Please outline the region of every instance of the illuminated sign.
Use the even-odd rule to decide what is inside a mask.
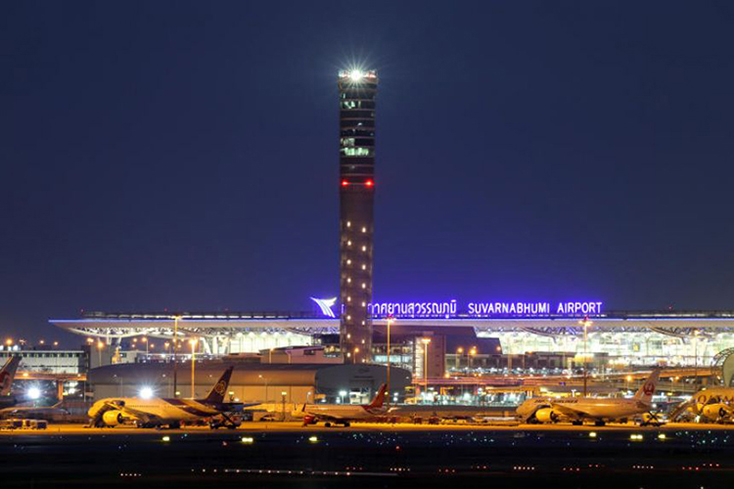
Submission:
[[[332,309],[332,308],[336,302],[337,298],[336,297],[328,299],[321,299],[310,297],[312,301],[313,301],[317,304],[324,315],[328,317],[335,318],[336,316]]]
[[[474,317],[524,317],[567,316],[592,316],[601,314],[603,302],[595,301],[570,301],[553,304],[549,302],[468,302],[460,313],[456,299],[446,301],[436,302],[387,302],[370,304],[367,309],[372,317],[379,318],[388,316],[409,318],[430,317],[442,317],[447,318],[463,316]]]

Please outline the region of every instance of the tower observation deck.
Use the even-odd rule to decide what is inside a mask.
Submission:
[[[368,306],[372,301],[373,255],[373,223],[375,140],[375,100],[377,92],[378,79],[376,71],[349,70],[339,72],[338,81],[340,109],[340,275],[340,344],[345,363],[368,363],[371,359],[372,327]]]

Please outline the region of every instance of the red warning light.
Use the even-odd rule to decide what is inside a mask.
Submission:
[[[368,187],[372,187],[374,184],[375,183],[371,180],[367,180],[365,183],[366,186]]]
[[[345,187],[349,185],[349,182],[347,180],[343,180],[341,183],[342,186]]]

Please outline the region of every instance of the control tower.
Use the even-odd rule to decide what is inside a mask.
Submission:
[[[368,306],[372,301],[373,269],[373,236],[374,228],[373,209],[375,185],[374,178],[375,146],[375,102],[377,91],[378,79],[376,71],[366,71],[355,69],[339,72],[338,79],[340,110],[340,266],[340,346],[345,363],[369,363],[371,359],[372,327]]]

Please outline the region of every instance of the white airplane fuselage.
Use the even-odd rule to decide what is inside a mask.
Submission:
[[[309,415],[320,419],[349,420],[364,420],[373,418],[379,416],[384,415],[386,411],[384,408],[372,408],[362,405],[314,404],[308,404],[299,412],[295,412],[296,416],[303,417]]]
[[[113,406],[118,406],[124,419],[132,421],[141,421],[149,419],[161,424],[196,421],[218,415],[219,411],[195,400],[187,399],[173,399],[159,398],[143,399],[135,397],[109,398],[98,401],[90,408],[89,413],[90,417],[94,417],[99,410]]]
[[[561,399],[553,402],[553,406],[559,406],[572,408],[580,413],[580,417],[585,417],[597,419],[614,420],[648,412],[651,408],[651,406],[633,398],[628,399],[620,398],[576,398],[574,399]]]
[[[526,401],[518,408],[517,413],[526,419],[541,409],[552,409],[556,414],[566,418],[579,420],[588,419],[602,421],[612,421],[650,412],[651,405],[634,398],[582,398],[557,399],[545,398],[533,398]]]

